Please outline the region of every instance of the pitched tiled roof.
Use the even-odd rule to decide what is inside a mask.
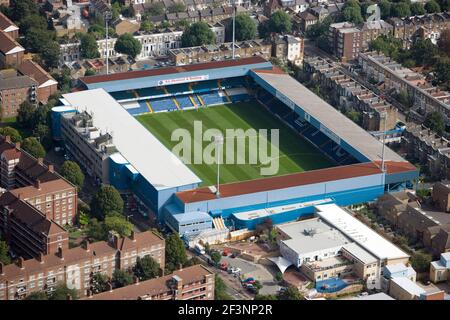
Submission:
[[[170,280],[175,276],[176,276],[182,279],[183,285],[189,284],[203,280],[205,276],[213,274],[212,272],[202,265],[195,265],[184,269],[175,271],[172,274],[158,278],[148,280],[113,290],[105,292],[85,298],[85,300],[137,300],[139,297],[147,295],[155,295],[171,291]]]
[[[2,13],[0,11],[0,30],[4,30],[12,26],[17,28],[17,26],[6,16]]]
[[[21,74],[26,75],[30,77],[36,81],[41,85],[50,80],[52,80],[56,82],[54,78],[39,65],[33,61],[31,60],[24,60],[20,66],[19,65],[18,70]]]
[[[3,31],[0,31],[0,53],[1,51],[4,55],[5,54],[12,50],[16,48],[20,48],[21,50],[19,51],[24,51],[24,50],[17,41],[16,41]]]
[[[0,207],[8,207],[15,219],[20,221],[33,231],[38,234],[42,233],[48,236],[67,232],[65,230],[65,229],[54,222],[46,218],[40,211],[29,204],[25,201],[20,199],[10,192],[6,192],[0,196]]]

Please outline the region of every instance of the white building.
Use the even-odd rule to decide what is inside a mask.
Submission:
[[[169,49],[176,49],[181,47],[181,38],[184,31],[177,29],[167,29],[163,32],[147,34],[149,33],[142,33],[134,35],[134,38],[141,42],[142,48],[141,52],[135,59],[140,60],[155,57],[162,57],[167,56]],[[62,64],[75,61],[81,59],[80,52],[80,42],[64,44],[60,46],[61,51],[60,56],[60,63]],[[210,29],[216,34],[216,40],[217,44],[223,43],[225,39],[225,27],[222,25],[217,23],[213,25],[210,25]],[[100,57],[101,58],[106,58],[107,48],[107,42],[105,38],[97,41]],[[118,38],[110,38],[108,41],[108,45],[109,57],[117,57],[121,55],[114,50],[114,46]]]

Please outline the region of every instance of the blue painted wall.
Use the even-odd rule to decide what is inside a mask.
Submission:
[[[88,89],[103,88],[106,92],[111,92],[159,86],[158,81],[162,80],[175,79],[186,77],[208,75],[210,80],[234,77],[244,76],[248,74],[251,69],[265,69],[273,67],[268,61],[263,63],[260,63],[238,66],[214,69],[209,69],[171,74],[153,76],[123,80],[86,84]]]

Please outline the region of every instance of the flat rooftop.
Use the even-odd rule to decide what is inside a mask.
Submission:
[[[93,125],[103,132],[107,132],[111,134],[113,138],[113,142],[124,158],[149,182],[158,190],[174,188],[181,186],[197,184],[202,181],[152,134],[145,128],[131,115],[113,98],[106,92],[102,89],[92,89],[63,95],[63,100],[65,104],[72,106],[79,111],[86,111],[93,116]]]
[[[355,123],[301,84],[296,80],[287,74],[280,72],[270,72],[266,70],[254,70],[257,75],[301,108],[311,116],[317,120],[327,129],[346,142],[366,157],[371,161],[381,161],[382,157],[382,143]],[[385,149],[385,161],[406,162],[402,157],[387,147]]]
[[[325,204],[323,205],[316,206],[316,214],[325,221],[334,227],[338,229],[344,234],[370,253],[379,259],[390,259],[407,258],[410,256],[396,246],[351,215],[343,209],[334,204]]]
[[[291,238],[290,239],[282,241],[288,246],[299,254],[306,254],[311,252],[344,246],[344,245],[352,242],[352,240],[347,237],[340,231],[326,223],[319,218],[315,218],[277,226],[281,231]]]

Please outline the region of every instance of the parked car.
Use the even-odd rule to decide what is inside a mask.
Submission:
[[[219,268],[222,270],[227,271],[228,269],[228,264],[225,262],[221,262]]]
[[[222,254],[224,255],[222,256],[228,256],[229,252],[229,250],[225,248],[226,249],[224,249]]]
[[[231,273],[234,274],[240,273],[242,270],[241,269],[237,267],[233,267],[231,270]]]

